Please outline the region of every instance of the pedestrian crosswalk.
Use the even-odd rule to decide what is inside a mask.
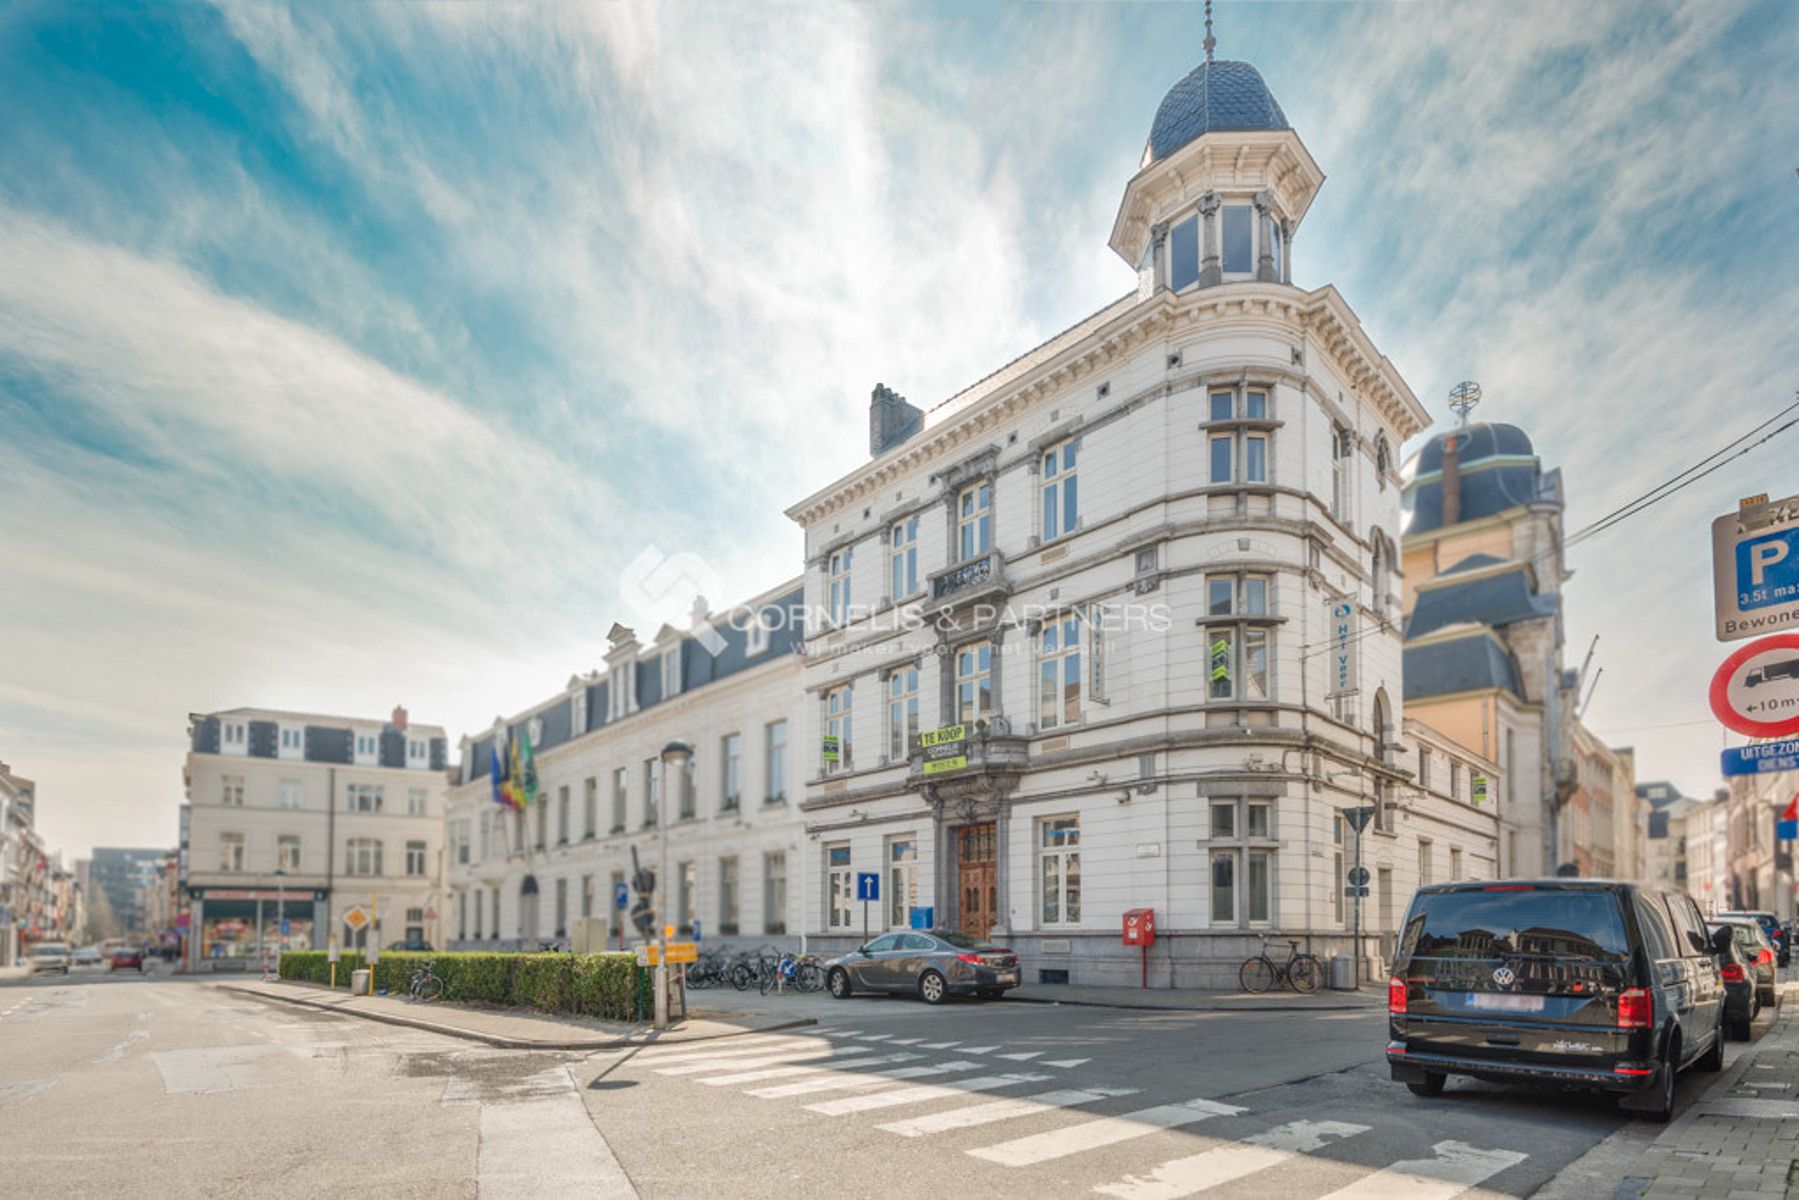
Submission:
[[[812,1028],[800,1031],[629,1051],[632,1066],[681,1082],[728,1090],[756,1101],[787,1102],[818,1118],[851,1122],[909,1142],[932,1138],[993,1170],[1024,1173],[1051,1163],[1062,1181],[1077,1163],[1101,1164],[1083,1188],[1115,1200],[1178,1200],[1195,1195],[1217,1200],[1248,1190],[1300,1200],[1457,1200],[1530,1157],[1523,1151],[1446,1139],[1427,1144],[1405,1119],[1370,1138],[1374,1116],[1312,1111],[1307,1119],[1281,1108],[1257,1114],[1244,1105],[1206,1096],[1160,1095],[1144,1080],[1103,1081],[1074,1078],[1071,1073],[1096,1062],[1092,1057],[1049,1058],[1046,1046],[931,1042],[856,1029]],[[1290,1172],[1312,1170],[1315,1186],[1295,1189]],[[1413,1157],[1380,1162],[1394,1141]]]

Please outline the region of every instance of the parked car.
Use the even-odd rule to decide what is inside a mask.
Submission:
[[[59,972],[65,975],[69,974],[73,963],[73,955],[69,945],[59,942],[40,942],[33,946],[30,955],[31,973],[48,972]]]
[[[386,948],[390,951],[403,952],[420,952],[429,953],[433,951],[433,947],[429,942],[421,940],[400,940],[392,943]]]
[[[96,946],[89,946],[75,949],[72,954],[72,963],[76,966],[92,966],[99,965],[104,961],[100,949]]]
[[[141,948],[130,946],[122,946],[113,950],[107,964],[110,971],[135,970],[141,973],[144,969],[144,956]]]
[[[1778,966],[1785,967],[1790,964],[1790,941],[1786,927],[1769,911],[1734,911],[1716,914],[1720,918],[1747,918],[1755,920],[1766,934],[1775,952]]]
[[[1708,930],[1713,932],[1725,993],[1725,1027],[1729,1036],[1738,1040],[1748,1040],[1753,1022],[1761,1010],[1758,961],[1763,953],[1765,938],[1758,926],[1748,922],[1708,922]]]
[[[1739,953],[1749,976],[1756,986],[1758,1004],[1762,1007],[1776,1007],[1778,1003],[1777,978],[1777,953],[1762,926],[1752,918],[1721,916],[1711,919],[1714,926],[1731,928],[1741,949]]]
[[[989,1000],[1020,984],[1019,959],[1012,952],[954,930],[930,930],[887,934],[871,941],[860,948],[826,963],[826,984],[834,998],[844,999],[859,991],[915,994],[929,1004],[940,1004],[951,994],[973,994]]]
[[[1623,1107],[1665,1122],[1672,1113],[1676,1074],[1690,1065],[1712,1072],[1723,1068],[1725,991],[1716,951],[1695,903],[1685,893],[1614,881],[1555,879],[1457,883],[1418,888],[1403,925],[1389,986],[1389,1063],[1392,1077],[1422,1097],[1440,1094],[1450,1074],[1492,1081],[1597,1090],[1617,1094]]]

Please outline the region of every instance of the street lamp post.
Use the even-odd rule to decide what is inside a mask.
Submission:
[[[669,874],[669,798],[673,790],[671,783],[678,775],[685,783],[685,771],[693,755],[692,747],[681,741],[670,741],[661,752],[662,778],[657,813],[658,832],[661,844],[660,873],[665,900],[665,910],[658,924],[659,951],[655,979],[655,1024],[658,1029],[667,1027],[669,1004],[668,933],[672,911],[673,882]]]

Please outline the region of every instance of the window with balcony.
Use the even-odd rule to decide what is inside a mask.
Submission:
[[[957,543],[958,561],[963,562],[987,553],[991,548],[992,482],[983,482],[963,489],[958,498],[957,517]]]
[[[914,516],[896,524],[890,529],[890,564],[889,597],[896,602],[914,594],[919,588],[918,557],[919,518]]]
[[[846,547],[831,554],[828,559],[827,569],[828,585],[827,608],[830,621],[839,626],[847,622],[851,603],[852,561],[852,548]]]
[[[1038,725],[1040,730],[1050,730],[1078,723],[1081,713],[1081,622],[1076,614],[1066,614],[1045,623],[1039,635],[1039,698]]]
[[[1077,459],[1078,441],[1071,439],[1047,450],[1041,459],[1042,475],[1041,483],[1042,503],[1041,537],[1044,543],[1076,530],[1078,522],[1078,490]]]
[[[821,762],[826,774],[850,770],[852,761],[853,693],[851,685],[845,685],[828,691],[824,699],[825,713],[824,732],[821,749]]]
[[[962,647],[957,651],[955,684],[956,692],[956,723],[970,724],[988,717],[992,710],[992,647],[990,643],[982,642]]]
[[[908,758],[911,743],[919,734],[919,667],[912,666],[896,669],[888,676],[888,761],[901,762]]]

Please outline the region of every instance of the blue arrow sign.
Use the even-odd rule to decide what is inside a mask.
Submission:
[[[879,874],[875,872],[858,872],[857,877],[857,891],[856,898],[860,901],[874,901],[879,899]]]
[[[1799,840],[1799,821],[1777,821],[1775,827],[1777,840],[1790,841]]]
[[[628,907],[629,899],[629,890],[625,882],[617,882],[614,887],[614,901],[616,909],[623,910]]]
[[[1721,754],[1722,774],[1726,776],[1748,775],[1795,770],[1799,770],[1799,738],[1760,743],[1724,750]]]

